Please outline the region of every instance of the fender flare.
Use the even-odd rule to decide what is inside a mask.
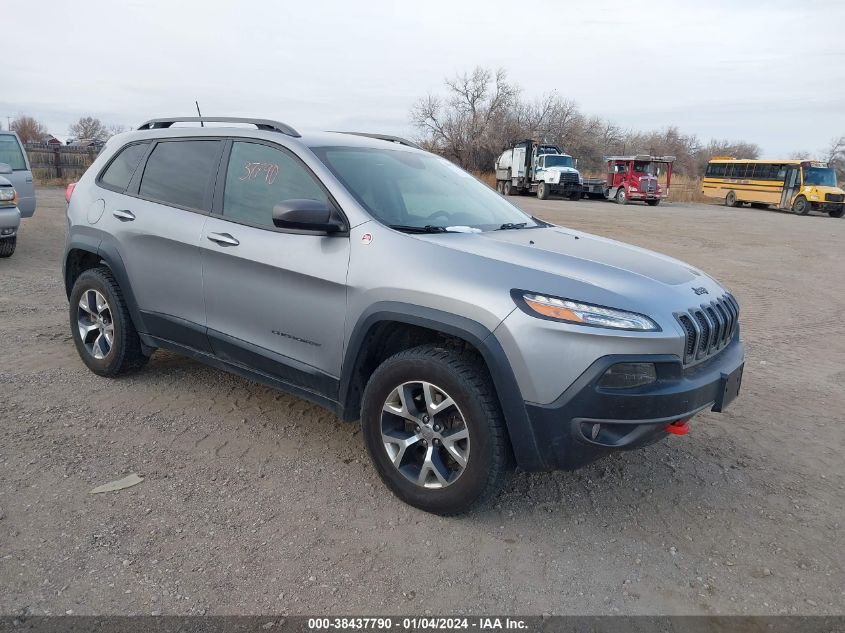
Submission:
[[[540,470],[545,469],[529,419],[523,398],[509,361],[499,341],[488,328],[471,319],[432,308],[399,302],[379,302],[369,307],[359,318],[351,333],[342,364],[338,399],[345,419],[358,419],[358,411],[351,410],[353,373],[361,358],[364,342],[372,327],[380,322],[391,321],[428,328],[462,339],[473,345],[480,353],[488,369],[501,405],[515,458],[518,465],[526,470]]]
[[[134,325],[138,333],[146,333],[146,329],[126,272],[126,268],[122,258],[115,244],[107,240],[103,240],[96,236],[82,234],[75,236],[68,241],[63,262],[63,275],[67,296],[70,297],[71,288],[69,283],[67,266],[68,254],[73,250],[81,250],[97,255],[105,265],[109,268],[119,285]]]

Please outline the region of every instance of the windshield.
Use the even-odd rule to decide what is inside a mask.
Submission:
[[[653,164],[649,162],[638,161],[634,162],[633,171],[636,173],[654,174],[654,168]]]
[[[521,225],[513,228],[542,226],[490,188],[445,159],[429,154],[390,149],[345,147],[317,147],[312,150],[374,218],[389,226],[422,228],[455,227],[468,227],[485,231],[499,229],[509,225]]]
[[[835,172],[832,168],[811,167],[803,169],[803,177],[804,185],[824,186],[837,187]]]
[[[25,170],[26,166],[24,158],[19,144],[16,138],[9,134],[0,134],[0,163],[5,163],[10,165],[13,170]]]
[[[545,155],[545,166],[548,167],[558,166],[567,167],[573,167],[573,161],[572,157],[563,155]]]

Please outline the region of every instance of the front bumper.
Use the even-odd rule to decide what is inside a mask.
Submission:
[[[542,468],[571,470],[589,463],[611,451],[642,447],[667,436],[666,427],[673,422],[688,419],[702,410],[721,411],[726,399],[726,389],[733,395],[738,390],[744,358],[744,347],[737,337],[721,353],[695,366],[684,368],[679,358],[672,355],[613,355],[597,359],[559,398],[547,405],[525,404],[538,455],[538,463]],[[653,362],[657,370],[657,381],[645,386],[631,389],[607,389],[599,386],[599,381],[609,366],[621,362]]]
[[[9,238],[15,236],[19,226],[21,217],[19,209],[13,206],[14,207],[0,207],[0,238]]]
[[[574,194],[582,192],[582,185],[576,182],[571,182],[567,181],[560,183],[551,183],[550,186],[552,193]]]

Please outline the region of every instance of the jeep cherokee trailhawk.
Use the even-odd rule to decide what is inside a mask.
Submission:
[[[453,164],[396,137],[346,133],[304,135],[276,121],[205,117],[219,126],[190,127],[200,119],[156,119],[111,140],[69,195],[67,241],[63,267],[74,342],[84,363],[99,376],[114,376],[142,368],[156,348],[167,348],[321,404],[345,420],[361,420],[364,442],[380,477],[399,498],[419,508],[442,514],[458,513],[495,492],[514,464],[526,470],[573,469],[611,451],[643,446],[672,433],[685,433],[688,419],[702,410],[721,411],[738,393],[743,365],[738,303],[724,287],[692,266],[649,251],[550,224],[532,217]]]

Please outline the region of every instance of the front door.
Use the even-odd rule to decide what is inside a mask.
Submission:
[[[793,198],[801,189],[800,169],[800,165],[787,165],[785,174],[783,191],[781,201],[779,207],[790,210]]]
[[[248,366],[294,386],[324,394],[336,387],[336,378],[340,373],[346,306],[346,284],[350,247],[348,237],[311,235],[280,230],[272,224],[273,206],[290,199],[317,199],[331,203],[327,192],[306,166],[290,151],[275,145],[249,141],[234,141],[217,182],[214,212],[206,224],[201,238],[203,280],[209,338],[215,354],[227,361]]]

